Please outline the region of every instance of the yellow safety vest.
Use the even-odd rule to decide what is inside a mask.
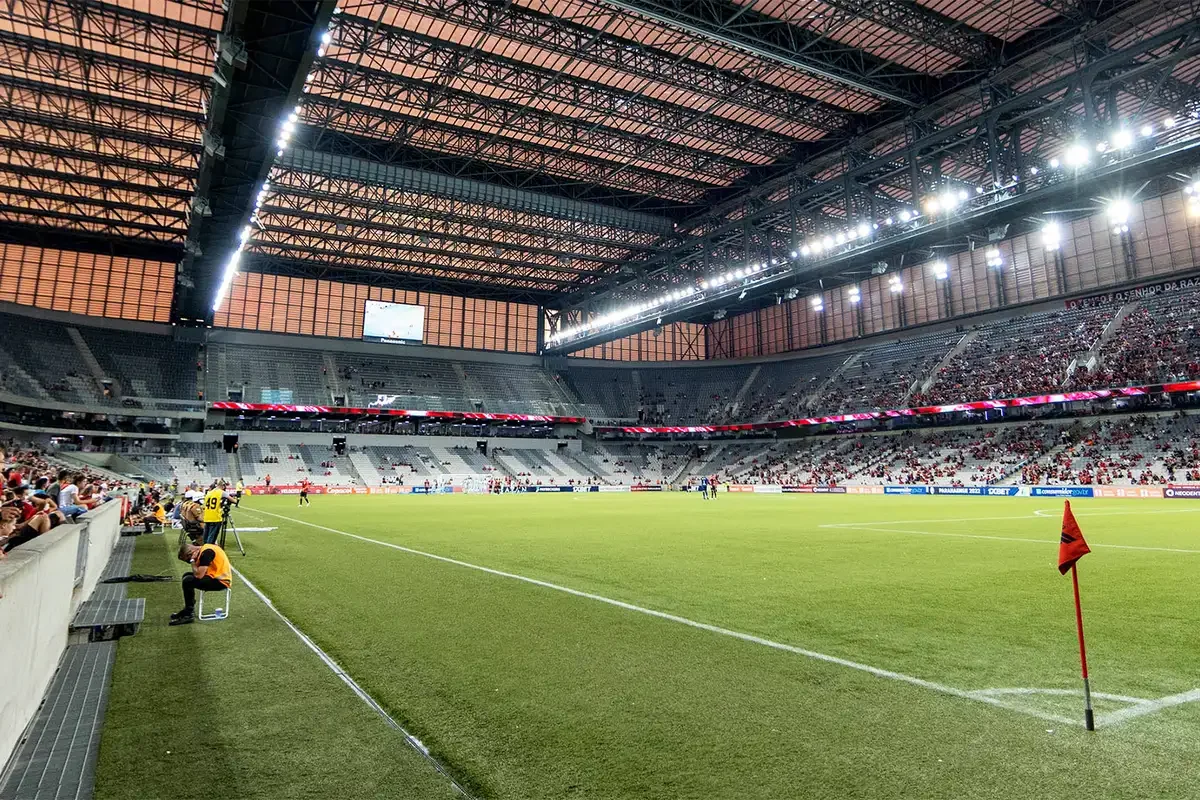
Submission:
[[[206,523],[215,522],[222,522],[222,517],[221,505],[224,495],[224,491],[219,488],[214,488],[205,494],[204,501],[203,521]]]

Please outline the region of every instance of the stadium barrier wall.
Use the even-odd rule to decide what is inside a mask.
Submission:
[[[68,626],[80,603],[88,597],[96,586],[120,535],[121,502],[113,500],[84,515],[78,524],[64,524],[11,551],[0,563],[0,627],[5,676],[0,682],[0,771],[3,767],[37,710],[57,668],[68,641]]]
[[[721,484],[727,492],[762,494],[845,494],[993,497],[1039,497],[1133,499],[1200,499],[1200,485],[1133,486],[990,486],[893,485],[845,486],[754,484]],[[672,489],[661,485],[535,485],[515,487],[516,491],[529,493],[662,492]],[[327,486],[311,485],[309,494],[427,494],[424,485],[352,486]],[[298,484],[254,485],[246,487],[249,494],[296,495],[301,491]],[[464,493],[463,486],[442,486],[427,493]],[[692,487],[682,487],[690,492]]]

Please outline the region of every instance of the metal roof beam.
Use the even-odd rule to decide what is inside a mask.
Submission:
[[[501,207],[559,218],[577,220],[629,230],[666,235],[673,231],[675,225],[667,218],[527,191],[432,172],[379,163],[374,161],[299,148],[290,148],[279,160],[280,166],[311,173],[430,195]]]
[[[862,178],[869,181],[872,174],[882,168],[888,171],[899,169],[898,163],[911,166],[913,156],[926,165],[957,149],[978,147],[991,118],[1004,130],[1018,129],[1032,121],[1059,113],[1070,113],[1072,107],[1085,100],[1084,84],[1094,93],[1138,78],[1152,72],[1169,68],[1200,53],[1200,20],[1194,20],[1138,42],[1119,52],[1090,56],[1069,73],[1017,95],[999,101],[975,115],[911,141],[892,152],[875,157],[827,180],[805,180],[795,184],[785,199],[761,203],[743,216],[708,230],[702,238],[690,240],[670,254],[661,254],[641,262],[630,262],[630,286],[652,277],[668,279],[675,264],[695,259],[706,247],[713,247],[725,237],[727,241],[739,241],[747,230],[760,234],[770,230],[773,219],[841,202],[837,199],[845,193],[846,182]],[[587,299],[593,304],[622,291],[619,284]],[[1142,56],[1171,46],[1171,53],[1145,61]],[[585,301],[579,296],[572,299],[577,307]]]
[[[587,122],[506,101],[340,62],[321,62],[309,91],[339,97],[350,94],[359,104],[402,122],[388,142],[406,145],[405,135],[411,136],[424,120],[437,115],[475,135],[484,134],[483,149],[503,138],[516,142],[551,142],[550,148],[570,153],[583,152],[610,163],[609,170],[618,171],[623,165],[634,161],[644,170],[674,177],[674,170],[687,173],[679,177],[697,182],[721,185],[734,181],[754,162],[736,159],[615,127]],[[656,149],[662,155],[649,157]]]
[[[428,259],[396,249],[374,243],[363,243],[367,252],[348,251],[343,248],[328,248],[284,241],[273,241],[266,238],[259,238],[254,241],[252,252],[258,253],[276,251],[298,254],[298,260],[319,261],[323,259],[335,263],[348,264],[356,261],[370,264],[377,269],[386,270],[401,266],[409,268],[407,272],[425,273],[431,276],[448,275],[457,275],[480,279],[491,283],[504,284],[509,283],[560,290],[571,285],[570,281],[560,279],[468,267],[463,259],[441,258]]]
[[[727,150],[752,153],[762,158],[774,158],[795,143],[793,139],[753,125],[720,117],[711,106],[702,110],[607,85],[562,71],[548,69],[458,43],[384,25],[368,25],[365,20],[343,15],[338,18],[336,42],[337,53],[365,54],[373,63],[385,65],[388,60],[437,75],[455,72],[461,81],[484,84],[519,99],[522,105],[563,105],[583,110],[577,118],[581,124],[614,124],[622,121],[636,128],[671,131]],[[356,64],[343,60],[346,70],[354,71]]]
[[[203,73],[207,73],[213,61],[213,47],[216,31],[176,19],[138,11],[95,0],[16,0],[5,3],[6,17],[9,21],[38,31],[69,36],[78,41],[89,42],[119,43],[122,48],[148,56],[167,58],[201,67]]]
[[[316,263],[260,253],[252,253],[242,266],[242,272],[254,272],[314,280],[325,280],[387,288],[461,296],[538,305],[543,305],[558,295],[555,291],[461,280],[435,275],[412,274],[401,272],[359,268],[343,263]],[[0,225],[0,241],[4,240],[4,228]]]
[[[254,201],[275,157],[280,125],[301,97],[305,78],[315,58],[320,36],[335,11],[336,0],[292,0],[287,3],[258,3],[247,0],[229,0],[223,35],[229,49],[217,58],[217,90],[209,107],[208,134],[223,147],[201,162],[196,195],[210,210],[210,215],[193,214],[189,231],[190,250],[179,266],[180,279],[173,319],[204,323],[212,319],[214,301],[229,260],[239,245],[239,236],[253,209]]]
[[[539,50],[600,65],[654,83],[697,94],[757,114],[824,131],[842,131],[855,116],[852,112],[767,83],[764,79],[778,67],[765,61],[760,67],[734,72],[649,47],[633,39],[625,38],[500,0],[465,2],[461,0],[389,0],[389,5],[402,12],[432,17],[482,36],[503,38]],[[363,20],[368,27],[374,24],[372,20]]]
[[[672,176],[640,167],[629,168],[622,172],[613,171],[613,161],[591,155],[564,151],[549,145],[469,130],[444,121],[391,115],[368,106],[338,102],[326,97],[310,98],[305,115],[307,127],[319,126],[327,129],[321,136],[323,149],[332,150],[345,147],[370,160],[391,164],[402,159],[426,161],[438,171],[496,176],[507,185],[506,175],[522,172],[584,187],[600,186],[623,191],[632,196],[664,201],[665,205],[679,206],[691,202],[713,185],[689,178]],[[398,137],[408,144],[388,144]]]
[[[653,235],[617,230],[574,220],[555,219],[499,207],[468,203],[452,198],[442,198],[319,177],[321,181],[335,181],[332,185],[313,188],[312,174],[275,171],[275,192],[263,205],[264,210],[318,214],[331,204],[348,204],[369,218],[384,219],[401,217],[420,221],[425,230],[486,230],[498,237],[507,236],[533,242],[549,242],[552,251],[572,255],[571,248],[584,246],[627,253],[660,250]]]
[[[747,6],[739,6],[719,0],[604,0],[605,3],[719,43],[903,106],[918,107],[929,93],[929,83],[917,77],[912,72],[856,48],[843,45],[783,20],[760,13]]]
[[[300,199],[278,193],[272,201],[266,203],[260,211],[260,218],[285,220],[289,218],[329,225],[368,229],[395,237],[415,238],[432,246],[437,242],[446,243],[446,249],[452,252],[454,244],[485,248],[492,251],[513,251],[517,253],[549,256],[574,262],[581,261],[614,266],[626,263],[630,251],[613,246],[605,248],[614,251],[612,255],[593,252],[567,243],[548,246],[545,238],[529,230],[504,238],[494,235],[486,237],[477,234],[495,230],[485,225],[462,226],[459,230],[439,227],[390,224],[386,220],[397,216],[395,209],[371,210],[357,204],[353,205],[354,217],[349,217],[337,209],[330,209],[328,214],[317,210],[303,210],[286,205],[287,199]],[[521,263],[519,259],[507,257],[506,261]],[[576,271],[591,274],[598,270]],[[334,203],[336,198],[322,198]],[[294,226],[282,225],[286,230]]]
[[[392,226],[378,225],[365,225],[356,221],[343,222],[296,217],[311,222],[325,222],[325,227],[303,227],[286,223],[286,214],[262,215],[263,236],[257,238],[266,241],[265,234],[276,237],[271,241],[281,243],[280,236],[293,236],[319,240],[343,248],[343,252],[349,253],[352,246],[362,244],[385,246],[398,252],[468,259],[490,265],[518,270],[539,269],[567,275],[569,281],[582,276],[594,276],[601,273],[597,270],[580,268],[559,263],[549,264],[537,263],[493,254],[491,242],[470,241],[462,237],[445,236],[421,231],[402,233]],[[439,247],[435,240],[467,245],[466,250],[452,246]],[[345,232],[337,230],[339,224],[344,225]],[[428,242],[421,242],[421,236],[427,236]]]

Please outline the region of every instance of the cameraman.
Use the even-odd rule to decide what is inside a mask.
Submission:
[[[185,494],[185,499],[180,508],[179,517],[184,533],[191,542],[195,543],[202,542],[204,534],[203,515],[203,495],[197,491],[190,491]]]
[[[228,503],[236,499],[233,493],[226,491],[226,482],[222,479],[218,479],[204,496],[202,518],[204,525],[204,543],[209,544],[215,544],[219,536],[221,525],[225,515]]]

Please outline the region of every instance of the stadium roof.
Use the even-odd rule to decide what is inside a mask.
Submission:
[[[0,128],[4,150],[0,237],[161,257],[181,264],[178,316],[204,320],[247,220],[256,214],[239,268],[536,302],[570,309],[566,319],[691,280],[723,265],[788,251],[804,234],[919,203],[923,193],[947,181],[994,186],[1010,173],[1038,164],[1095,126],[1183,111],[1195,102],[1200,49],[1198,0],[541,0],[230,1],[226,12],[218,0],[6,0],[0,23]],[[1012,203],[986,221],[1018,220],[1029,211]],[[298,116],[281,148],[276,139],[293,108]]]

